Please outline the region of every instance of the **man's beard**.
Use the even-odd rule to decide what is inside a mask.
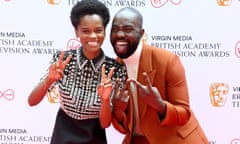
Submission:
[[[115,47],[114,48],[114,51],[117,56],[123,59],[125,59],[131,56],[136,50],[138,46],[138,42],[140,41],[137,41],[137,42],[131,45],[128,45],[127,48],[126,53],[118,53]],[[115,46],[115,44],[113,44],[114,46]]]

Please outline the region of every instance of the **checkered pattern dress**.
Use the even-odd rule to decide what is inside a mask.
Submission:
[[[72,58],[68,65],[65,67],[63,78],[53,84],[49,89],[49,92],[54,86],[58,86],[60,98],[60,103],[61,107],[57,115],[52,139],[50,144],[67,144],[68,142],[72,144],[92,144],[90,143],[99,144],[106,144],[106,139],[105,130],[101,128],[99,120],[99,115],[101,103],[100,97],[97,92],[97,87],[100,82],[101,78],[101,68],[104,63],[105,65],[105,75],[107,75],[112,67],[115,67],[114,74],[112,78],[114,86],[114,81],[118,78],[120,81],[120,87],[123,87],[125,81],[127,77],[127,73],[126,68],[124,65],[117,63],[114,59],[104,55],[103,51],[101,51],[100,55],[96,58],[92,60],[88,60],[83,54],[81,48],[75,50],[71,50],[65,51],[65,59],[70,53],[72,56]],[[58,59],[61,52],[57,52],[53,57],[50,63],[54,63]]]
[[[71,60],[64,70],[64,75],[62,79],[52,85],[53,86],[58,84],[59,88],[61,108],[66,112],[66,114],[75,119],[81,120],[86,119],[94,118],[98,118],[99,114],[101,101],[100,102],[100,97],[97,92],[97,86],[100,82],[101,78],[101,66],[105,63],[105,71],[106,69],[105,75],[107,75],[112,67],[115,67],[114,74],[112,78],[114,82],[118,77],[122,87],[126,77],[127,73],[126,71],[126,67],[118,63],[113,59],[109,57],[104,55],[103,51],[101,51],[100,55],[96,58],[92,60],[88,60],[82,53],[81,49],[77,50],[70,50],[65,52],[65,57],[70,54],[73,56]],[[59,58],[60,53],[56,53],[51,61],[52,64]]]

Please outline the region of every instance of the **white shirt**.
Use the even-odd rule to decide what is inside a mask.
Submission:
[[[127,69],[128,76],[129,78],[137,80],[138,70],[140,56],[142,49],[142,40],[140,40],[140,42],[138,46],[136,51],[128,58],[122,60],[125,62]],[[130,86],[133,98],[134,110],[134,122],[135,120],[134,127],[134,133],[137,134],[141,135],[142,133],[139,127],[139,118],[138,103],[138,99],[136,87],[132,82],[130,85]]]
[[[127,58],[128,59],[123,59],[124,63],[126,64],[128,76],[130,78],[132,78],[136,80],[137,79],[138,69],[140,56],[142,49],[142,42],[140,42],[137,49],[133,54],[133,55]]]

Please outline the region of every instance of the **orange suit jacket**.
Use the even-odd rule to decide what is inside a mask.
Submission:
[[[138,97],[139,112],[140,128],[143,133],[151,144],[208,144],[209,142],[190,107],[189,100],[187,85],[184,68],[180,61],[179,57],[172,53],[160,48],[156,48],[148,45],[143,44],[142,52],[141,53],[138,72],[138,76],[137,80],[143,84],[145,84],[142,74],[143,72],[147,72],[153,86],[157,87],[163,99],[167,106],[165,118],[164,117],[161,121],[156,110],[146,104],[142,99]],[[113,116],[113,126],[119,131],[125,135],[123,142],[123,144],[130,144],[133,129],[133,109],[132,96],[130,96],[128,106],[124,113],[123,122],[118,122]]]

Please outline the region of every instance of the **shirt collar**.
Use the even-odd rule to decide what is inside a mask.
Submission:
[[[91,60],[87,59],[87,57],[83,54],[82,47],[77,50],[77,55],[78,59],[83,59],[81,60],[82,62],[79,67],[81,68],[79,69],[83,68],[88,61],[92,64],[91,65],[95,72],[98,71],[99,67],[101,66],[104,61],[105,55],[103,51],[101,50],[103,49],[100,49],[100,53],[96,58],[92,59]],[[79,56],[78,54],[79,51]]]
[[[122,60],[126,63],[125,64],[129,65],[127,64],[137,64],[139,62],[140,56],[142,49],[142,41],[141,39],[136,50],[131,56],[125,59]]]

